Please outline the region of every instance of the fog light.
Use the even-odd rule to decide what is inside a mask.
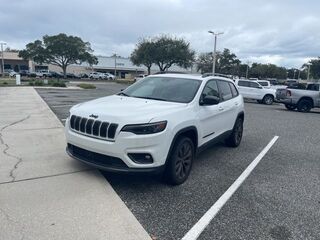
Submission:
[[[148,153],[129,153],[128,155],[130,159],[136,163],[141,164],[148,164],[153,163],[153,159],[151,155]]]

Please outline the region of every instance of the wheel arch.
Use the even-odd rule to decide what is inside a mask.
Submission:
[[[304,96],[300,98],[298,102],[298,103],[303,100],[306,100],[311,102],[312,106],[313,109],[314,105],[314,101],[311,97],[307,96]]]
[[[195,153],[198,147],[198,131],[196,127],[194,126],[190,126],[179,130],[174,136],[169,149],[166,160],[165,164],[166,164],[173,150],[174,146],[179,138],[183,136],[189,137],[192,141],[194,145],[195,151]]]

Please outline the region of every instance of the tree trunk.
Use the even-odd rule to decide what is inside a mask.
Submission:
[[[148,75],[150,75],[151,71],[151,66],[147,66]]]
[[[64,78],[66,78],[67,68],[67,66],[62,66],[62,67]]]

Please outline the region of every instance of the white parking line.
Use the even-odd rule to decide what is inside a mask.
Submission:
[[[236,180],[228,189],[215,203],[200,219],[187,233],[182,239],[183,240],[196,240],[220,210],[224,205],[241,185],[250,174],[257,165],[270,149],[280,136],[274,136],[274,137],[268,144],[260,153],[243,172]]]

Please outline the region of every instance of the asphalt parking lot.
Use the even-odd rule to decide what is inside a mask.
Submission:
[[[103,174],[149,234],[155,239],[181,239],[231,185],[269,142],[275,136],[279,136],[278,140],[249,176],[202,233],[198,239],[275,239],[279,240],[294,239],[320,239],[320,129],[320,111],[316,110],[307,114],[287,111],[282,105],[276,104],[269,106],[258,104],[254,102],[247,102],[245,106],[246,110],[244,135],[243,140],[239,148],[233,149],[220,144],[200,154],[195,162],[189,179],[183,185],[172,187],[162,183],[159,176],[133,175]],[[40,95],[62,122],[67,118],[70,107],[77,103],[112,94],[118,92],[127,86],[115,83],[96,83],[97,89],[93,90],[37,89]]]

